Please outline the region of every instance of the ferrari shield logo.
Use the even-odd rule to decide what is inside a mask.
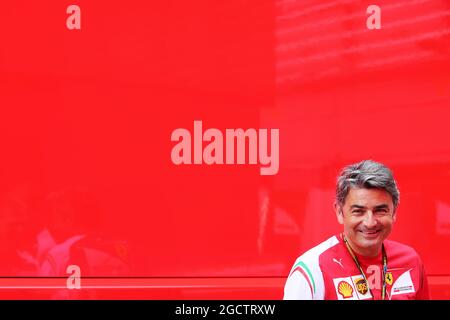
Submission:
[[[387,272],[385,276],[385,280],[386,284],[391,285],[392,285],[393,281],[393,276],[391,272]]]

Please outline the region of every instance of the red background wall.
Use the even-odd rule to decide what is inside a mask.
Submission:
[[[37,277],[37,273],[18,256],[18,252],[34,252],[38,233],[47,227],[61,241],[79,233],[88,234],[124,261],[127,270],[119,273],[112,267],[91,268],[90,277],[124,277],[118,282],[107,282],[114,287],[130,283],[127,277],[138,277],[145,288],[134,290],[90,289],[84,297],[177,298],[281,298],[284,281],[296,256],[340,229],[332,212],[335,178],[341,166],[367,158],[383,162],[393,169],[401,190],[401,205],[392,238],[413,246],[420,253],[430,277],[433,298],[450,297],[450,259],[446,249],[450,242],[450,151],[448,127],[450,116],[450,6],[445,0],[397,1],[376,1],[382,10],[382,30],[366,30],[368,1],[265,1],[258,0],[206,1],[136,1],[118,4],[107,1],[75,1],[81,7],[81,30],[66,29],[66,8],[73,2],[48,0],[39,2],[15,1],[0,6],[0,219],[1,275],[17,281],[18,276]],[[280,170],[276,176],[260,176],[258,165],[205,165],[177,166],[172,163],[170,133],[178,127],[192,130],[193,120],[202,120],[204,128],[280,128]],[[25,289],[0,288],[1,297],[47,297],[46,293]],[[38,284],[31,282],[13,282],[13,286]]]

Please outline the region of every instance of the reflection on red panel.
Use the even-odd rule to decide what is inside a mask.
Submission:
[[[0,53],[0,187],[0,275],[13,280],[0,285],[0,298],[118,298],[117,289],[91,288],[74,294],[61,287],[38,292],[31,286],[49,276],[52,285],[64,287],[69,263],[80,267],[82,277],[110,277],[111,282],[94,285],[141,285],[139,290],[122,289],[119,297],[167,299],[242,298],[281,299],[284,280],[296,256],[339,230],[332,208],[336,175],[343,165],[369,158],[385,163],[393,169],[401,191],[399,214],[392,238],[409,244],[419,252],[428,271],[433,298],[449,298],[450,257],[442,253],[450,242],[450,151],[447,123],[450,116],[450,5],[445,0],[377,1],[382,10],[382,30],[367,30],[366,23],[368,1],[301,1],[281,0],[166,2],[135,1],[131,4],[112,5],[106,1],[77,1],[82,13],[82,30],[68,30],[65,25],[67,2],[46,0],[38,3],[16,2],[3,4],[0,17],[1,42]],[[174,165],[171,160],[171,132],[179,127],[194,132],[194,120],[202,120],[204,129],[253,128],[278,128],[280,132],[280,171],[274,176],[262,176],[258,165]],[[16,277],[37,277],[26,283]]]

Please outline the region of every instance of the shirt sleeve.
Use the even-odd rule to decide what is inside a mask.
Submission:
[[[313,293],[309,283],[307,279],[303,275],[300,271],[294,271],[288,278],[285,285],[284,290],[284,300],[313,300]]]
[[[419,300],[428,300],[430,299],[429,294],[429,290],[427,276],[425,269],[421,261],[420,262],[420,271],[421,269],[420,276],[420,287],[416,295],[416,299]]]

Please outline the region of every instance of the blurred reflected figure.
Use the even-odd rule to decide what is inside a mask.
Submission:
[[[81,278],[88,276],[92,277],[125,276],[130,275],[129,258],[129,248],[125,241],[111,240],[103,234],[101,210],[97,202],[90,192],[82,188],[68,188],[51,193],[44,197],[40,196],[30,185],[24,184],[14,188],[0,197],[0,256],[2,260],[0,267],[0,276],[17,277],[68,277],[68,265],[75,265],[79,268]],[[55,298],[59,299],[88,297],[93,299],[94,291],[84,292],[77,290],[60,289],[42,292],[38,290],[26,291],[32,295],[44,298]]]
[[[38,196],[29,183],[17,186],[5,193],[0,198],[0,255],[2,259],[0,266],[0,276],[19,276],[34,275],[36,268],[36,262],[30,253],[25,254],[25,260],[22,253],[35,251],[35,236],[41,227],[36,211]]]
[[[129,273],[128,260],[128,247],[124,241],[109,241],[104,238],[101,231],[101,211],[98,205],[89,192],[80,188],[69,188],[56,192],[50,193],[44,204],[44,213],[46,217],[45,227],[37,234],[37,261],[38,267],[37,272],[39,276],[67,276],[66,270],[68,265],[76,265],[80,267],[83,276],[114,276],[125,275]]]

